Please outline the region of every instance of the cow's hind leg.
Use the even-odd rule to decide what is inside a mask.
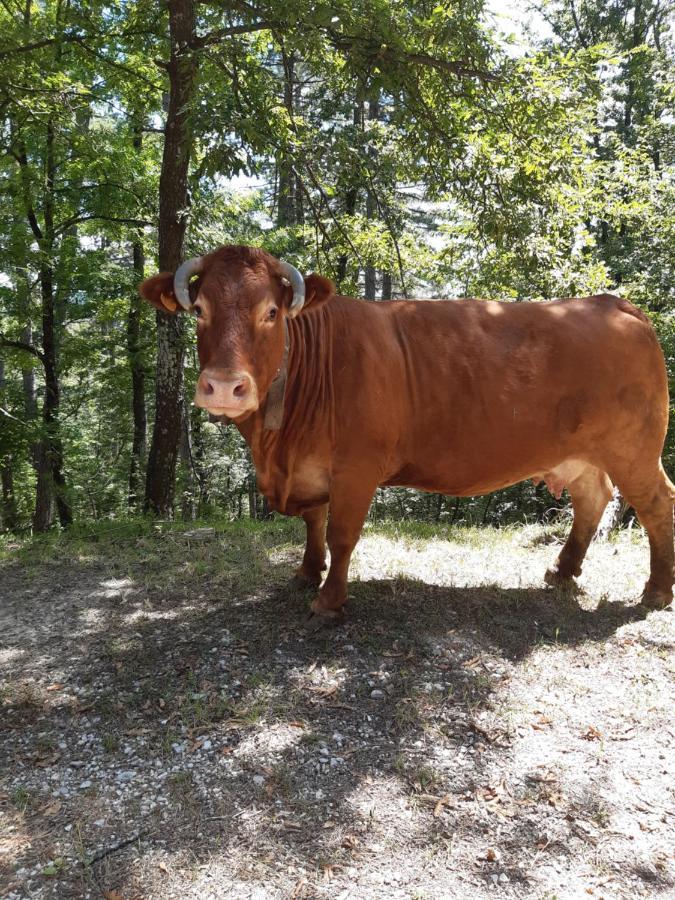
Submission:
[[[331,486],[329,502],[330,510],[327,531],[327,540],[330,553],[330,566],[326,580],[318,595],[311,605],[312,612],[328,618],[339,619],[347,599],[347,585],[349,564],[353,550],[359,538],[376,486],[376,482],[371,485],[363,480],[335,479]]]
[[[294,581],[298,587],[318,587],[322,579],[322,573],[326,567],[326,523],[328,511],[328,504],[324,504],[306,511],[302,514],[306,527],[306,546],[301,566],[295,572]]]
[[[612,494],[612,484],[607,473],[589,464],[567,487],[572,500],[573,510],[573,523],[571,531],[554,565],[546,571],[545,579],[550,584],[563,584],[580,575],[581,567],[589,545],[596,531],[604,510]]]
[[[617,483],[625,498],[635,509],[641,523],[647,532],[650,545],[650,577],[645,585],[642,601],[646,606],[658,609],[666,607],[672,602],[673,596],[672,592],[674,559],[673,536],[673,505],[675,498],[675,488],[666,475],[660,462],[656,471],[649,472],[638,468],[617,479]]]

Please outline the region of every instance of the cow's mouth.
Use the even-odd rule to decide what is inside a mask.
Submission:
[[[211,415],[215,417],[226,417],[229,419],[236,420],[249,415],[257,409],[257,406],[231,407],[225,407],[207,406],[202,402],[198,402],[195,398],[195,405],[204,409]]]

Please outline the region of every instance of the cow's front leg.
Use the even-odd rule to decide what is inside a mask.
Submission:
[[[347,588],[348,572],[351,555],[360,535],[376,486],[341,482],[337,481],[331,486],[329,501],[330,506],[327,533],[327,541],[330,552],[330,566],[326,580],[317,597],[311,604],[312,612],[328,618],[339,618],[342,614],[342,609],[347,599]]]
[[[326,522],[328,511],[328,503],[303,512],[303,518],[305,522],[307,535],[305,552],[301,566],[295,572],[294,580],[299,587],[317,587],[321,584],[322,574],[326,567]]]

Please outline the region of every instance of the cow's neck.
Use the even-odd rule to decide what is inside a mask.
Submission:
[[[277,508],[283,508],[295,465],[321,442],[330,441],[334,430],[334,403],[332,369],[332,322],[326,305],[289,321],[287,336],[288,348],[284,397],[278,429],[266,427],[268,396],[258,411],[237,426],[251,449],[261,491],[270,495],[274,485],[274,501]]]

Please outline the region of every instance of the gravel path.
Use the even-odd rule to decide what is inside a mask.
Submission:
[[[541,575],[557,551],[550,534],[534,527],[499,531],[458,529],[420,539],[402,530],[370,528],[356,551],[348,624],[313,634],[304,630],[308,598],[285,587],[301,553],[297,532],[273,523],[268,527],[223,526],[186,535],[139,526],[137,531],[7,547],[0,568],[0,895],[10,898],[341,898],[594,898],[675,897],[674,621],[672,611],[649,613],[636,604],[649,553],[639,534],[593,545],[577,598],[544,588]]]

